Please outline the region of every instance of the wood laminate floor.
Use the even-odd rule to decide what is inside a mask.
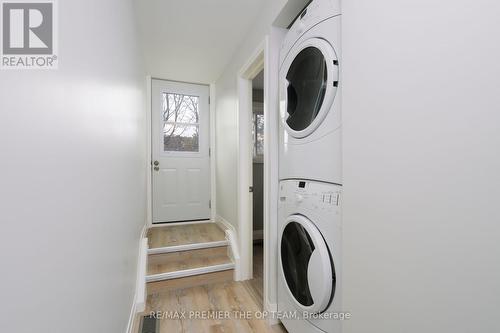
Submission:
[[[242,282],[229,282],[209,284],[190,288],[154,293],[148,297],[146,314],[156,311],[168,314],[180,314],[184,311],[185,318],[164,318],[159,320],[160,333],[178,332],[183,333],[219,332],[234,333],[249,333],[253,332],[266,333],[286,333],[285,328],[281,325],[270,326],[267,320],[256,318],[256,313],[262,310],[262,245],[256,245],[254,249],[254,279]],[[211,318],[203,319],[195,319],[197,311],[200,315],[211,314]],[[252,315],[242,315],[248,312]],[[221,314],[216,316],[216,312]]]
[[[180,225],[156,227],[149,229],[148,234],[149,248],[157,248],[189,244],[219,241],[225,240],[225,232],[215,223],[206,222],[208,223],[203,223]]]
[[[253,279],[246,281],[242,282],[245,286],[250,294],[258,305],[260,309],[263,309],[263,243],[258,244],[254,244],[253,251]]]

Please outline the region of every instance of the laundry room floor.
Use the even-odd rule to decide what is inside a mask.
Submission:
[[[159,333],[178,332],[186,333],[211,332],[258,333],[287,332],[281,324],[270,326],[265,319],[256,319],[254,313],[261,309],[249,291],[247,285],[243,282],[228,282],[201,286],[151,295],[147,305],[147,313],[154,311],[170,313],[174,311],[185,312],[187,317],[191,311],[221,311],[230,313],[230,317],[226,319],[195,319],[185,318],[163,319],[159,320]],[[248,311],[252,314],[253,318],[237,318]]]
[[[275,325],[269,325],[267,320],[255,318],[255,313],[262,310],[262,245],[256,244],[254,248],[254,279],[240,282],[231,281],[211,284],[182,289],[154,293],[148,296],[146,314],[157,312],[172,314],[176,312],[181,313],[185,311],[187,318],[164,318],[159,320],[159,329],[156,333],[179,332],[186,333],[197,332],[218,332],[251,333],[255,332],[264,333],[287,333],[286,329],[281,324]],[[230,318],[200,319],[189,318],[189,312],[212,313],[219,311],[230,314]],[[240,318],[247,311],[253,315],[251,317]]]

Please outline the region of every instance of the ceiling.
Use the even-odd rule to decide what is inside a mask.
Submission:
[[[230,59],[255,20],[266,0],[136,0],[136,9],[138,17],[139,33],[147,72],[154,77],[183,81],[203,83],[213,83],[221,74],[225,65],[229,63]]]

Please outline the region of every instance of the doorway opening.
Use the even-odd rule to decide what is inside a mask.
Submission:
[[[264,244],[263,240],[264,234],[264,152],[265,147],[264,142],[265,137],[264,132],[265,127],[264,108],[264,68],[252,79],[252,140],[251,144],[252,156],[252,164],[251,168],[252,180],[252,216],[253,266],[253,278],[252,283],[255,289],[258,293],[259,301],[263,300],[263,259],[264,255],[263,250]]]
[[[262,293],[263,308],[269,308],[268,300],[270,275],[269,257],[274,251],[269,245],[270,238],[266,236],[271,232],[269,225],[270,214],[269,209],[271,201],[269,195],[270,184],[269,143],[269,128],[264,124],[269,123],[268,105],[269,101],[269,73],[266,66],[269,62],[269,41],[267,36],[249,58],[245,64],[240,70],[237,77],[238,105],[238,211],[239,228],[238,233],[239,263],[236,276],[236,280],[247,280],[251,279],[260,286]],[[254,258],[254,239],[256,244]]]

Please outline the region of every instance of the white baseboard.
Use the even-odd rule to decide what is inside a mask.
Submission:
[[[136,297],[135,301],[136,305],[136,312],[144,312],[145,310],[147,297],[146,290],[146,281],[147,267],[148,245],[148,238],[142,238],[138,271],[137,277],[136,292]]]
[[[129,320],[127,326],[126,333],[135,333],[137,332],[133,332],[136,325],[136,321],[138,320],[138,317],[136,309],[136,303],[134,302],[130,313]]]
[[[233,225],[226,220],[222,217],[220,215],[216,215],[215,223],[217,223],[222,229],[226,230],[230,230],[234,232],[236,235],[236,231]]]
[[[229,242],[230,246],[229,247],[229,255],[232,260],[234,263],[234,279],[235,281],[239,281],[243,280],[242,276],[241,267],[241,260],[239,252],[238,243],[238,241],[236,233],[232,230],[227,229],[226,232],[226,237]]]
[[[233,225],[218,214],[215,221],[221,228],[225,230],[226,238],[229,242],[229,252],[228,254],[234,264],[234,280],[238,281],[242,280],[241,275],[241,262],[239,253],[238,242],[238,236],[235,229]]]
[[[134,298],[130,314],[126,332],[129,333],[137,333],[133,331],[137,328],[137,320],[139,319],[139,315],[145,311],[147,298],[146,287],[147,258],[148,244],[148,240],[145,236],[148,229],[147,223],[142,229],[141,234],[137,266],[136,287]]]

